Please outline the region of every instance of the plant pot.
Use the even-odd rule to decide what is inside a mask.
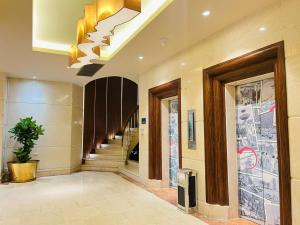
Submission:
[[[11,182],[20,183],[22,183],[32,181],[36,179],[37,169],[39,161],[40,160],[32,160],[25,163],[12,162],[8,162],[8,168],[10,176]]]

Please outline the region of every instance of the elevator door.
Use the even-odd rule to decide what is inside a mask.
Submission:
[[[242,85],[236,87],[236,98],[237,124],[236,128],[238,155],[238,180],[240,216],[261,225],[280,225],[279,192],[278,157],[277,151],[276,112],[274,82],[274,78],[264,80]]]
[[[178,99],[174,99],[169,101],[169,153],[169,183],[170,187],[177,187],[177,173],[179,166],[179,151],[178,130]]]

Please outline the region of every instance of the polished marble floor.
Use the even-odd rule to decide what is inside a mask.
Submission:
[[[158,197],[176,206],[177,204],[177,190],[176,190],[172,188],[151,188],[147,187],[144,185],[135,181],[130,178],[120,175],[125,179],[126,179],[131,182],[152,193]],[[233,219],[227,220],[218,220],[210,219],[197,212],[196,212],[191,215],[205,222],[209,225],[256,225],[256,223],[240,218]]]
[[[41,178],[32,183],[0,185],[0,225],[168,225],[177,225],[181,224],[190,225],[205,225],[206,223],[193,216],[185,214],[180,211],[173,205],[144,189],[125,179],[113,173],[85,172],[81,172],[72,175]]]

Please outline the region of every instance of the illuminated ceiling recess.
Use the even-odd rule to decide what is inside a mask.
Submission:
[[[83,19],[79,20],[77,27],[77,43],[71,47],[69,67],[73,68],[80,68],[88,64],[92,64],[94,62],[100,61],[100,56],[101,52],[100,48],[104,46],[110,45],[110,37],[114,35],[114,31],[118,25],[124,24],[131,20],[138,15],[141,11],[141,0],[98,0],[93,4],[85,6],[85,15]]]
[[[49,0],[47,1],[33,0],[33,50],[57,54],[70,55],[70,68],[79,68],[87,64],[109,61],[117,53],[133,38],[157,16],[174,0],[83,0],[84,4],[77,3],[72,0],[64,0],[62,9],[58,12],[54,6],[61,3],[59,0]],[[77,14],[80,19],[77,24],[77,39],[74,39],[76,34],[71,30],[75,29],[69,26],[75,22],[70,23]],[[52,21],[53,15],[56,20],[64,18],[59,26],[57,26],[57,21],[54,25]],[[66,34],[61,32],[62,29],[67,30]],[[76,4],[71,9],[69,4]],[[84,16],[80,15],[80,11],[84,12]],[[65,14],[71,15],[66,19]]]

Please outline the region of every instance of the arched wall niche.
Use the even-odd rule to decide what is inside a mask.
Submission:
[[[94,149],[99,148],[101,144],[107,143],[107,140],[122,132],[123,127],[131,113],[135,110],[138,104],[138,86],[135,82],[123,77],[112,76],[97,79],[92,81],[85,85],[84,110],[84,124],[83,147],[83,153],[84,151],[83,159],[88,154],[94,151]]]

